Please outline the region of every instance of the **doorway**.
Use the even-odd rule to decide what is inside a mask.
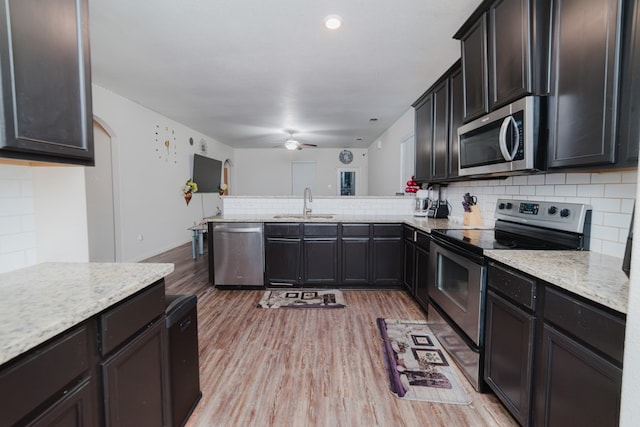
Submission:
[[[113,262],[117,261],[116,250],[116,225],[113,178],[112,149],[112,138],[102,125],[94,120],[94,142],[95,166],[85,168],[85,176],[87,211],[89,258],[89,262]]]
[[[415,139],[413,135],[407,137],[401,142],[400,147],[401,151],[400,156],[400,171],[398,191],[403,192],[405,187],[406,181],[410,179],[415,173]]]
[[[342,196],[353,196],[361,194],[360,185],[359,168],[337,168],[337,195]]]

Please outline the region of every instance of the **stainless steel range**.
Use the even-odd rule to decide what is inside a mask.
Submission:
[[[588,250],[591,218],[591,207],[587,205],[558,202],[500,199],[496,203],[495,218],[495,229],[436,229],[431,232],[432,239],[430,249],[430,268],[432,279],[429,284],[429,301],[428,320],[432,330],[477,391],[484,391],[483,371],[484,329],[487,261],[483,254],[485,249],[536,249],[559,250]]]

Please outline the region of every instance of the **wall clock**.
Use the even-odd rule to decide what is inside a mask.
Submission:
[[[349,150],[342,150],[339,155],[339,159],[341,163],[345,164],[349,164],[352,162],[353,158],[353,153]]]
[[[168,126],[163,127],[156,125],[155,132],[155,142],[156,146],[155,150],[159,160],[164,160],[165,163],[177,163],[177,142],[174,129],[170,129]]]

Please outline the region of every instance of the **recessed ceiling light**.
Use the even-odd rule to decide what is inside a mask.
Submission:
[[[338,15],[333,14],[335,15],[328,15],[324,20],[325,27],[332,30],[339,29],[342,24],[342,18]]]

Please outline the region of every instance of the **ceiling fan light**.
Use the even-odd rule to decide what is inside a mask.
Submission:
[[[331,30],[334,30],[340,28],[342,24],[342,18],[338,15],[328,15],[324,20],[325,27]]]
[[[298,147],[298,142],[292,139],[290,139],[286,141],[284,145],[286,149],[291,150],[296,150]]]

